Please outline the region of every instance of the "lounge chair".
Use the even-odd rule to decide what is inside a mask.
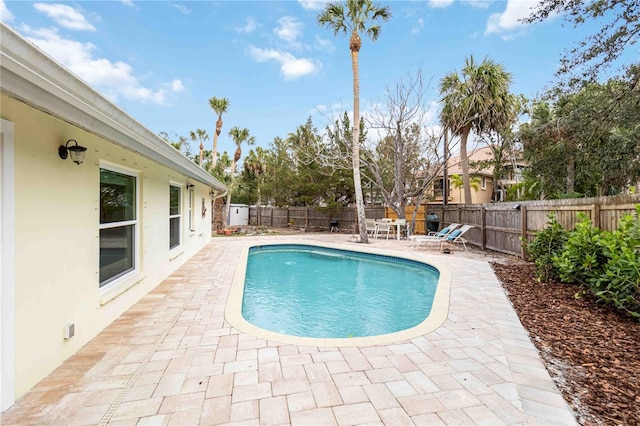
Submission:
[[[444,228],[437,232],[432,231],[425,235],[413,235],[409,237],[409,240],[415,250],[423,243],[439,242],[448,235],[456,229],[460,225],[456,223],[453,223],[448,226]]]
[[[435,235],[443,236],[442,231],[448,228],[448,232],[444,234],[450,233],[461,226],[461,224],[457,223],[451,223],[446,227],[439,231],[431,231],[426,235],[429,236],[437,236]]]
[[[462,227],[452,232],[447,236],[441,240],[440,245],[440,251],[443,252],[445,248],[445,245],[450,244],[450,245],[457,244],[462,244],[465,250],[468,251],[466,244],[467,240],[463,236],[468,230],[474,227],[473,225],[463,225]]]

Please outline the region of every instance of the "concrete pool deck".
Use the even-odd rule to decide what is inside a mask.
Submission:
[[[288,236],[214,238],[212,242],[35,387],[2,415],[1,424],[85,425],[214,424],[457,424],[576,424],[575,417],[551,379],[488,262],[496,258],[478,251],[441,254],[434,246],[413,251],[405,241],[375,240],[368,247],[394,255],[408,254],[446,266],[451,272],[450,302],[448,316],[443,325],[432,332],[406,340],[372,346],[340,347],[301,346],[264,339],[235,330],[225,319],[225,308],[240,255],[249,244],[277,242],[325,242],[340,248],[363,248],[349,241],[348,234],[301,234]]]

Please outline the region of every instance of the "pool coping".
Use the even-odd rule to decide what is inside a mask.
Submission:
[[[431,332],[443,325],[448,316],[450,300],[451,282],[451,272],[445,265],[430,259],[427,263],[423,258],[406,253],[398,253],[359,244],[353,245],[317,242],[290,242],[281,241],[274,243],[256,243],[242,249],[238,261],[231,285],[225,308],[225,317],[231,326],[244,333],[260,338],[278,342],[302,346],[329,347],[348,347],[386,345],[415,338]],[[413,261],[433,267],[440,273],[430,313],[424,321],[413,327],[397,332],[374,336],[345,338],[317,338],[293,336],[262,329],[246,321],[242,315],[242,306],[246,269],[249,251],[252,247],[256,247],[268,245],[290,245],[290,244],[314,246],[319,248],[340,249],[369,254],[400,258]]]

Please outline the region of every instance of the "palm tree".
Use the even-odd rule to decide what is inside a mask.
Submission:
[[[242,143],[247,142],[248,145],[253,145],[255,142],[255,138],[249,135],[249,130],[245,128],[241,129],[236,126],[229,131],[229,135],[233,140],[237,147],[231,164],[231,168],[230,172],[231,176],[231,187],[233,188],[235,184],[235,171],[238,160],[241,158],[242,152],[241,147]],[[231,196],[231,190],[228,191],[226,202],[226,209],[224,221],[227,223],[229,217]]]
[[[193,141],[200,141],[199,148],[199,163],[200,167],[203,167],[204,161],[204,141],[208,140],[209,137],[206,131],[202,129],[198,129],[195,132],[190,130],[190,139]]]
[[[454,174],[449,177],[451,185],[457,189],[461,189],[464,185],[463,177],[459,174]],[[470,187],[476,192],[478,191],[481,180],[478,176],[470,176]],[[462,194],[460,191],[460,201],[462,201]]]
[[[359,33],[363,32],[373,41],[377,40],[381,30],[378,21],[387,21],[391,16],[388,6],[380,7],[373,4],[372,0],[347,0],[346,5],[335,3],[328,3],[317,19],[320,24],[333,30],[334,35],[342,34],[346,35],[350,33],[349,45],[351,53],[353,80],[354,106],[352,144],[352,154],[353,175],[360,235],[360,242],[367,243],[368,239],[360,170],[360,122],[359,99],[359,80],[358,57],[362,42]]]
[[[511,74],[504,70],[503,66],[487,58],[478,65],[471,56],[466,59],[461,77],[456,71],[447,75],[440,81],[440,92],[442,96],[443,107],[440,116],[442,123],[451,131],[454,136],[460,136],[460,149],[461,163],[465,200],[466,205],[471,203],[471,189],[469,177],[469,165],[467,149],[468,136],[472,130],[478,134],[492,130],[501,130],[514,120],[517,98],[509,92],[509,86],[511,82]]]
[[[250,150],[244,162],[244,167],[247,172],[256,179],[257,204],[259,207],[262,203],[261,192],[261,187],[264,180],[264,175],[267,171],[266,159],[267,151],[261,147],[256,147],[255,152],[254,149]]]
[[[219,98],[213,97],[209,99],[209,105],[218,116],[216,124],[216,131],[213,137],[212,162],[212,168],[215,168],[217,163],[217,146],[218,136],[220,135],[222,126],[223,125],[222,118],[222,114],[227,112],[229,105],[229,100],[226,98]]]

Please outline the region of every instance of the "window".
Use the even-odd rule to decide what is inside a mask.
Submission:
[[[444,192],[444,188],[443,187],[444,183],[444,179],[443,178],[439,178],[439,179],[434,180],[434,196],[437,197],[442,197]],[[447,196],[451,196],[451,184],[449,179],[447,179]]]
[[[523,180],[522,175],[523,167],[519,166],[516,166],[514,180],[517,182],[519,182]]]
[[[170,185],[169,190],[170,199],[169,212],[169,246],[170,250],[174,249],[180,245],[181,235],[181,187],[174,185]]]
[[[441,178],[439,179],[434,180],[433,187],[434,195],[435,197],[439,197],[443,196],[443,187],[444,179]]]
[[[189,230],[191,231],[195,231],[195,194],[193,188],[189,189],[189,209],[188,213],[189,221]]]
[[[136,262],[138,225],[137,175],[118,169],[100,168],[100,204],[99,245],[100,249],[99,272],[99,287],[102,287],[127,274],[136,270],[137,266]]]
[[[482,177],[481,180],[481,187],[483,190],[486,189],[486,177]]]

